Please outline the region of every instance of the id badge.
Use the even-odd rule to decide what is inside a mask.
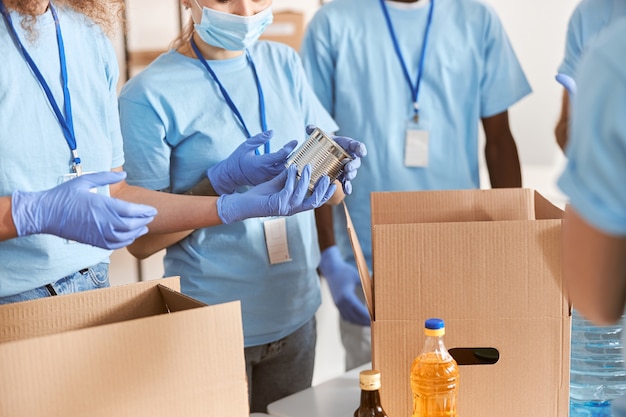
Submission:
[[[60,176],[58,179],[58,184],[62,184],[63,183],[71,180],[78,177],[78,173],[71,173]],[[79,243],[75,241],[73,241],[75,240],[64,239],[65,244],[70,244]],[[93,193],[98,193],[98,187],[92,187],[89,191]]]
[[[286,220],[283,216],[282,218],[275,218],[264,221],[265,238],[270,264],[277,264],[291,261],[288,245],[286,227]]]
[[[423,123],[416,123],[411,121],[407,123],[405,135],[405,147],[404,164],[408,167],[428,167],[429,159],[429,130],[425,127]]]
[[[58,180],[57,184],[61,184],[68,181],[78,177],[79,175],[76,173],[69,173],[59,177]],[[101,187],[94,187],[89,190],[89,191],[93,193],[97,193],[105,195],[108,195],[105,185]],[[95,172],[96,171],[89,171],[91,172],[86,172],[82,174],[80,175],[82,175]],[[100,192],[99,189],[103,189]]]

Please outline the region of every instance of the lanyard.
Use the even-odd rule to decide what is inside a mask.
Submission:
[[[192,37],[190,41],[193,50],[195,54],[210,74],[211,76],[218,86],[231,111],[233,112],[241,124],[248,138],[252,137],[247,127],[241,114],[215,73],[202,55]],[[261,85],[255,65],[248,51],[246,49],[246,57],[252,68],[257,86],[260,106],[260,117],[263,132],[267,130],[264,98]],[[269,140],[264,146],[264,151],[266,154],[270,152]],[[258,148],[254,151],[258,155],[259,153]]]
[[[423,71],[429,33],[432,21],[435,0],[431,0],[427,23],[425,30],[419,65],[417,77],[415,85],[412,83],[405,60],[402,55],[397,37],[390,18],[389,12],[384,0],[380,0],[380,2],[394,47],[397,56],[401,64],[405,79],[408,83],[412,93],[414,116],[414,121],[418,123],[419,117],[419,101],[418,103],[419,92]]]
[[[33,72],[44,91],[62,129],[65,138],[71,151],[73,159],[73,171],[79,175],[82,173],[81,166],[81,161],[78,155],[73,123],[71,103],[70,95],[68,87],[68,80],[63,40],[58,16],[51,2],[49,5],[55,23],[60,62],[65,116],[61,112],[57,103],[45,79],[20,40],[16,31],[13,25],[11,17],[2,0],[0,0],[0,10],[15,42],[22,54],[25,60]]]

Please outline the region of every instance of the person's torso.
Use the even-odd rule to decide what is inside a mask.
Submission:
[[[420,127],[429,132],[427,167],[405,166],[407,124],[413,116],[413,98],[407,75],[414,87],[418,76],[431,2],[425,2],[419,7],[406,8],[387,3],[390,18],[406,68],[406,74],[398,57],[378,0],[335,0],[320,11],[325,41],[331,46],[329,54],[333,62],[331,113],[340,127],[339,133],[362,140],[368,148],[368,154],[353,184],[353,192],[346,200],[368,258],[370,247],[369,225],[369,192],[441,189],[463,189],[479,187],[478,131],[481,118],[499,114],[531,91],[497,18],[491,9],[475,1],[435,0],[418,92]],[[346,253],[351,249],[344,231],[339,228],[335,231]],[[492,56],[489,48],[499,51]]]
[[[0,123],[3,127],[0,142],[0,155],[3,177],[0,181],[0,195],[10,195],[14,190],[37,191],[54,187],[71,171],[72,155],[59,123],[43,89],[12,38],[4,19],[0,23],[0,54],[3,58],[3,69],[0,73]],[[64,44],[68,83],[77,148],[84,172],[95,171],[107,171],[123,164],[121,137],[117,120],[117,106],[115,97],[118,68],[113,49],[108,40],[92,22],[87,23],[83,16],[57,8]],[[3,278],[0,282],[0,295],[19,292],[39,286],[106,259],[111,252],[80,244],[69,244],[63,239],[47,235],[36,235],[0,242],[0,261]],[[31,42],[28,33],[21,27],[21,15],[11,12],[13,24],[22,43],[46,81],[63,115],[64,103],[60,72],[60,61],[54,21],[50,10],[38,18],[34,28],[37,38]]]
[[[291,262],[269,264],[265,225],[269,218],[257,218],[195,231],[191,236],[168,249],[165,259],[165,272],[169,275],[181,275],[183,292],[210,304],[236,299],[242,300],[246,346],[269,342],[285,336],[309,319],[320,304],[319,281],[316,270],[320,259],[313,211],[284,218]],[[125,137],[128,163],[136,166],[129,170],[129,181],[140,184],[154,175],[161,177],[165,168],[169,171],[171,192],[182,192],[192,187],[204,176],[208,167],[227,158],[246,138],[245,130],[227,103],[218,85],[198,60],[170,51],[146,71],[141,80],[142,88],[135,85],[126,88],[121,100],[132,100],[141,93],[162,121],[170,158],[160,166],[157,173],[143,172],[134,159],[141,153],[149,159],[151,150],[161,145],[150,144],[150,138],[143,138],[140,145],[135,138]],[[330,131],[337,128],[305,83],[295,52],[276,44],[258,42],[250,51],[262,89],[267,127],[274,131],[269,150],[274,152],[291,140],[304,141],[305,127],[310,122]],[[250,135],[262,132],[259,95],[252,67],[244,55],[235,59],[208,63],[240,113]],[[150,91],[150,86],[162,86]]]

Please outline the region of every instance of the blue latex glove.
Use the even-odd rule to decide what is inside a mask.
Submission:
[[[157,213],[156,209],[150,206],[130,203],[103,195],[91,192],[91,188],[117,183],[126,177],[126,173],[109,171],[83,175],[63,183],[49,190],[34,192],[15,191],[12,195],[12,216],[19,237],[35,234],[49,234],[107,249],[117,249],[128,245],[148,231],[147,225]]]
[[[570,98],[573,98],[576,94],[577,90],[577,86],[575,80],[569,76],[561,73],[560,73],[555,76],[556,81],[564,87],[568,92],[570,96]]]
[[[367,308],[355,293],[355,289],[361,286],[361,283],[357,268],[343,259],[337,246],[332,246],[322,251],[319,267],[319,271],[327,281],[334,302],[341,316],[344,320],[353,324],[364,326],[370,326],[370,316]]]
[[[300,179],[297,178],[297,168],[294,163],[273,179],[257,186],[244,193],[227,194],[220,196],[217,202],[218,215],[224,224],[228,224],[253,217],[278,216],[289,216],[304,211],[316,208],[324,204],[336,192],[336,185],[330,183],[329,176],[324,176],[319,179],[311,196],[306,197],[311,174],[311,167],[307,164],[302,171]]]
[[[214,165],[207,170],[207,176],[218,195],[233,193],[239,186],[255,186],[273,178],[285,169],[284,163],[297,144],[297,140],[291,141],[274,153],[256,155],[255,150],[270,140],[274,132],[270,130],[251,137],[244,142],[226,159]]]
[[[344,193],[347,195],[351,194],[352,190],[351,180],[352,180],[356,177],[358,168],[361,166],[361,159],[367,155],[367,152],[365,144],[348,137],[340,136],[331,136],[333,140],[349,154],[351,155],[353,159],[348,161],[344,166],[342,171],[337,179],[341,182]],[[315,130],[316,126],[312,125],[308,125],[305,132],[309,135]]]

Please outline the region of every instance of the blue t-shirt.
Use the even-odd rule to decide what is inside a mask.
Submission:
[[[370,192],[393,191],[479,188],[478,136],[480,119],[501,113],[531,91],[499,19],[491,8],[475,0],[439,0],[435,2],[419,94],[420,124],[430,133],[428,168],[406,167],[404,162],[406,125],[413,114],[413,100],[378,0],[334,0],[321,8],[309,24],[301,50],[305,70],[318,96],[340,127],[338,133],[363,141],[369,151],[353,183],[353,192],[345,199],[366,258],[371,263]],[[416,79],[430,4],[430,0],[416,3],[387,2],[390,17],[413,85]],[[344,254],[350,258],[352,251],[346,231],[343,209],[335,210],[335,229],[338,245]]]
[[[165,258],[165,275],[181,275],[182,292],[209,304],[241,299],[245,345],[250,346],[272,342],[290,334],[313,317],[321,302],[318,274],[319,253],[314,214],[310,211],[285,218],[291,261],[273,265],[269,263],[264,231],[265,218],[250,219],[232,224],[197,230],[181,242],[168,248]],[[167,189],[177,194],[188,190],[203,178],[208,167],[226,158],[247,138],[242,126],[227,104],[217,85],[199,60],[171,51],[162,56],[126,84],[120,96],[120,110],[127,162],[125,166],[130,183],[153,189]],[[300,142],[306,138],[305,126],[312,123],[329,132],[337,130],[335,123],[321,105],[307,82],[298,55],[288,46],[270,42],[257,42],[249,51],[256,67],[264,96],[268,129],[275,131],[270,143],[272,153],[294,138]],[[245,54],[233,59],[208,61],[240,112],[251,135],[261,132],[258,92],[253,73]]]
[[[626,235],[626,188],[625,184],[626,172],[626,19],[622,19],[603,31],[589,46],[582,58],[578,72],[578,91],[573,103],[573,112],[571,130],[571,141],[567,151],[567,164],[558,184],[570,199],[570,203],[583,218],[592,225],[605,233],[620,236]]]
[[[576,70],[585,47],[589,41],[590,41],[611,23],[626,15],[626,1],[622,0],[583,0],[577,6],[569,20],[568,25],[564,58],[557,71],[576,79]]]
[[[42,88],[12,38],[4,20],[0,18],[0,55],[3,59],[0,74],[0,160],[2,175],[0,179],[0,195],[7,196],[17,189],[25,191],[38,191],[55,187],[64,175],[69,173],[72,162],[71,153],[60,126]],[[106,171],[123,165],[123,149],[119,124],[116,88],[119,74],[119,68],[114,50],[109,40],[95,23],[66,8],[58,7],[57,11],[63,36],[77,145],[84,171]],[[48,235],[34,235],[0,242],[0,296],[12,295],[50,283],[86,267],[108,260],[109,251],[78,243],[69,243],[64,239]],[[33,41],[21,26],[22,16],[15,12],[11,13],[13,24],[21,41],[46,80],[60,108],[63,109],[63,96],[60,78],[60,62],[54,21],[50,10],[38,17],[34,28],[37,38]]]

